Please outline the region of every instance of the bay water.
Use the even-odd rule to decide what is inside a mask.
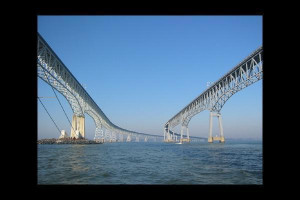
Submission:
[[[37,162],[38,168],[38,184],[118,184],[163,184],[167,185],[182,184],[202,184],[207,185],[214,184],[243,184],[256,184],[260,185],[263,183],[262,174],[263,172],[262,141],[244,140],[228,140],[224,143],[219,143],[195,142],[181,144],[157,142],[123,142],[83,145],[61,144],[39,144],[37,148],[38,154]]]

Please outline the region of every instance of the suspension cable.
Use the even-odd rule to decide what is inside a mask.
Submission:
[[[59,132],[60,134],[60,130],[55,122],[51,116],[42,102],[38,96],[38,99],[44,108],[51,119],[55,125]]]
[[[58,101],[66,117],[67,118],[70,125],[74,132],[75,132],[75,131],[66,113],[57,95],[52,85],[50,84],[49,84],[51,87],[56,97],[56,98]],[[50,82],[49,78],[47,74],[43,68],[44,67],[41,67],[44,72],[44,73],[46,76],[49,83],[50,83]]]

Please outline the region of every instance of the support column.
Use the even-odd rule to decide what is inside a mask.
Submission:
[[[168,130],[167,139],[169,142],[170,138],[170,127],[168,125]]]
[[[85,120],[84,116],[79,116],[73,115],[72,120],[71,134],[71,138],[75,137],[76,138],[80,137],[85,138]],[[77,136],[76,132],[79,131],[79,136]]]
[[[126,142],[130,142],[131,141],[131,137],[129,133],[126,140]]]
[[[220,140],[221,138],[220,142],[225,142],[223,131],[222,120],[221,114],[218,114],[219,123],[220,133],[220,138],[221,136]]]
[[[183,136],[183,126],[181,124],[181,133],[180,142],[182,142]]]
[[[175,138],[174,132],[170,129],[172,128],[168,129],[173,133],[170,133],[170,138],[171,142],[173,142]]]
[[[225,142],[223,131],[222,120],[221,114],[220,113],[216,113],[210,112],[210,119],[209,134],[208,142],[212,143],[215,140],[222,142]],[[220,132],[220,136],[218,137],[212,137],[212,132],[213,120],[213,116],[217,116],[218,118]]]
[[[181,125],[181,136],[180,140],[181,144],[183,142],[190,142],[189,134],[189,130],[187,126]],[[186,130],[186,134],[187,134],[186,138],[183,138],[183,133],[184,129],[183,131],[184,127]]]
[[[107,142],[111,141],[110,140],[110,131],[107,129],[105,129],[105,135],[104,140]]]
[[[114,132],[113,136],[114,142],[117,142],[118,140],[118,133],[116,132]]]
[[[112,142],[116,142],[116,137],[115,132],[111,131],[110,138],[111,143]]]
[[[99,141],[103,141],[103,137],[104,139],[103,135],[103,131],[101,126],[97,126],[95,130],[95,133],[94,140]]]
[[[211,143],[213,142],[212,133],[213,118],[213,116],[212,112],[210,112],[209,125],[209,133],[208,142]]]
[[[123,134],[119,133],[119,141],[122,142],[123,142]]]

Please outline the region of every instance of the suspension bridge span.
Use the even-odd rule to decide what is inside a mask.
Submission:
[[[263,73],[263,48],[259,47],[247,57],[237,65],[219,79],[212,84],[203,92],[180,111],[169,120],[164,126],[164,142],[174,142],[178,140],[178,134],[172,131],[173,128],[180,124],[181,125],[180,142],[188,142],[192,139],[189,135],[189,131],[188,126],[190,121],[192,117],[201,112],[205,110],[210,110],[209,133],[208,142],[218,141],[223,142],[225,141],[223,131],[222,119],[220,111],[228,99],[237,92],[262,79]],[[218,117],[219,123],[220,135],[215,137],[212,136],[213,117]],[[185,129],[187,134],[183,134]]]
[[[73,113],[71,128],[71,137],[80,138],[85,138],[85,113],[92,117],[96,126],[95,135],[95,140],[100,140],[104,142],[109,141],[111,142],[116,141],[130,141],[134,138],[136,142],[140,140],[140,138],[147,142],[150,139],[154,141],[163,137],[160,135],[146,134],[124,129],[112,123],[107,117],[82,86],[55,53],[38,32],[37,45],[37,76],[50,85],[51,87],[55,89],[65,97],[72,109]]]

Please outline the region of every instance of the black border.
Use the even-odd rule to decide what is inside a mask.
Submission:
[[[213,194],[220,192],[231,192],[256,191],[260,192],[265,191],[267,185],[270,183],[266,177],[268,173],[266,173],[266,153],[265,126],[263,125],[263,185],[37,185],[37,99],[37,80],[36,61],[37,15],[263,15],[263,37],[264,59],[263,95],[263,113],[265,112],[264,102],[266,89],[265,88],[266,69],[265,54],[265,12],[263,8],[224,8],[201,9],[197,8],[165,9],[154,8],[140,9],[123,9],[101,8],[90,8],[85,10],[81,9],[66,9],[56,8],[52,9],[40,8],[31,9],[28,16],[28,9],[26,17],[22,18],[19,28],[25,30],[25,34],[22,34],[21,39],[25,44],[24,58],[22,58],[28,65],[19,72],[20,79],[26,83],[24,90],[19,88],[20,95],[25,96],[25,112],[32,114],[30,118],[28,118],[19,126],[26,127],[28,135],[21,144],[23,153],[26,153],[26,166],[19,161],[18,162],[24,169],[25,178],[21,182],[25,187],[30,187],[29,191],[53,192],[62,190],[66,192],[69,191],[75,191],[79,192],[88,190],[93,191],[102,191],[106,192],[121,191],[127,192],[140,191],[140,192],[157,191],[173,194],[179,192],[195,193],[202,192]],[[265,116],[263,115],[263,124],[265,123]],[[30,166],[28,164],[30,159]],[[20,37],[19,33],[16,34]]]

